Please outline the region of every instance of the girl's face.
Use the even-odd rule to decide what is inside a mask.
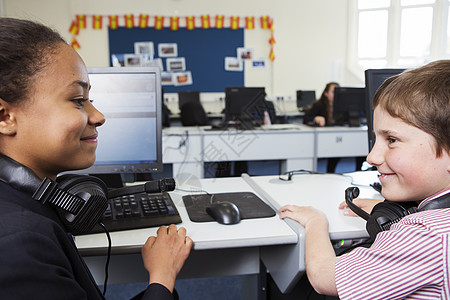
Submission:
[[[11,140],[11,145],[4,154],[9,156],[29,167],[41,178],[45,176],[54,179],[58,173],[63,171],[87,168],[94,163],[97,144],[97,132],[96,127],[102,125],[105,121],[104,117],[88,100],[90,87],[87,69],[79,55],[70,47],[62,43],[57,52],[52,54],[47,67],[36,76],[28,99],[12,106],[11,111],[14,115],[16,127],[15,134]]]
[[[372,165],[376,166],[380,174],[379,178],[382,184],[382,193],[385,198],[392,201],[418,201],[426,198],[449,187],[450,187],[450,160],[449,153],[444,150],[440,157],[436,157],[434,138],[429,134],[413,126],[406,123],[400,119],[392,117],[385,111],[378,106],[374,111],[374,129],[376,138],[376,142],[372,150],[367,157],[367,161]]]

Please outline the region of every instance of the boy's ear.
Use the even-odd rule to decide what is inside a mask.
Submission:
[[[16,132],[17,127],[16,124],[16,119],[14,114],[11,110],[11,105],[7,102],[0,98],[0,134],[7,135],[14,135]]]

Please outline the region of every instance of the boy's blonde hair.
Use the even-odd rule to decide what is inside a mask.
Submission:
[[[443,150],[450,152],[450,60],[439,60],[415,69],[409,70],[388,79],[380,86],[375,95],[373,101],[373,106],[375,109],[378,105],[393,117],[397,118],[428,133],[434,137],[436,149],[436,156],[440,158]]]

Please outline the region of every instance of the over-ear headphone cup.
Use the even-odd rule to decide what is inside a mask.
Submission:
[[[367,221],[366,229],[370,236],[372,241],[375,240],[376,235],[380,232],[390,228],[386,228],[388,226],[402,218],[405,214],[406,209],[397,203],[393,202],[386,202],[386,201],[377,204],[372,210],[370,217]],[[385,225],[385,228],[382,227]]]
[[[76,215],[71,214],[59,209],[59,212],[62,217],[64,223],[71,233],[78,234],[89,233],[92,229],[101,219],[108,205],[108,190],[106,184],[98,178],[92,176],[78,175],[64,175],[57,178],[59,188],[73,195],[75,195],[87,201]]]

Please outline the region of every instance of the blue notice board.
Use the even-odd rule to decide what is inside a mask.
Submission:
[[[174,31],[167,28],[160,30],[156,30],[152,28],[137,28],[129,29],[121,27],[114,30],[109,29],[109,43],[110,59],[112,54],[134,53],[134,42],[145,42],[149,41],[154,43],[155,55],[156,59],[158,56],[158,43],[178,43],[178,57],[184,57],[186,62],[186,71],[191,71],[193,79],[193,85],[175,86],[164,86],[164,92],[176,92],[182,90],[198,90],[202,92],[224,92],[225,86],[244,86],[244,72],[229,71],[225,71],[225,57],[237,57],[236,51],[238,47],[244,47],[244,29],[233,30],[229,29],[204,29],[188,30],[184,28]],[[166,70],[166,58],[162,58],[164,70]]]

